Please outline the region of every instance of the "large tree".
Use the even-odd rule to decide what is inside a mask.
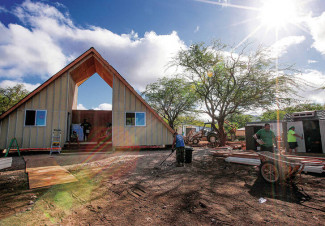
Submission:
[[[218,126],[215,128],[218,132],[220,140],[220,145],[224,145],[226,140],[226,134],[224,128],[225,119],[232,114],[263,107],[290,100],[286,97],[293,92],[292,86],[295,82],[291,75],[286,73],[291,68],[280,68],[281,73],[277,73],[274,60],[270,58],[266,50],[259,48],[258,50],[249,52],[247,46],[243,47],[239,52],[235,53],[228,46],[216,41],[209,45],[202,43],[190,45],[190,48],[180,51],[173,63],[185,69],[187,73],[187,77],[192,83],[193,88],[197,94],[202,105],[202,111],[210,116],[213,123],[217,122]]]
[[[230,123],[236,126],[236,128],[240,128],[245,127],[248,122],[252,122],[254,117],[252,115],[240,114],[233,114],[228,117],[227,118]]]
[[[18,85],[12,86],[14,87],[0,88],[0,115],[2,114],[13,106],[26,96],[29,92],[24,87],[24,85],[20,84],[16,84]]]
[[[146,101],[167,121],[170,126],[174,129],[177,123],[177,119],[181,116],[193,111],[196,103],[196,97],[195,93],[191,90],[191,85],[182,78],[170,78],[164,77],[156,82],[146,86],[146,90],[142,93],[145,97]]]

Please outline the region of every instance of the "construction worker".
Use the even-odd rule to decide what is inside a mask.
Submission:
[[[184,166],[185,158],[185,146],[183,136],[179,135],[176,131],[174,134],[174,138],[172,146],[172,152],[174,152],[174,147],[176,147],[176,159],[177,165],[178,167],[183,166]]]
[[[92,125],[86,120],[88,119],[84,119],[84,121],[81,125],[83,128],[84,137],[84,141],[88,141],[88,136],[90,132]]]
[[[265,151],[274,152],[274,146],[276,146],[276,141],[274,132],[270,129],[270,124],[268,123],[266,123],[264,127],[264,129],[261,129],[255,134],[253,136],[261,146],[261,151]]]
[[[296,155],[297,153],[297,148],[298,146],[296,138],[299,137],[301,139],[302,139],[304,138],[300,136],[295,133],[295,127],[293,126],[291,126],[288,131],[287,136],[287,140],[289,147],[289,154],[292,154],[292,150],[296,151],[295,152]]]
[[[73,132],[70,137],[69,146],[71,143],[72,142],[77,142],[78,146],[80,145],[79,142],[79,137],[76,131],[73,131]]]

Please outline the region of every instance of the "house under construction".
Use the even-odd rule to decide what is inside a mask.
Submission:
[[[17,139],[20,148],[49,148],[51,145],[52,132],[55,128],[61,131],[60,146],[62,147],[70,138],[72,123],[81,123],[84,118],[87,118],[94,127],[108,123],[112,123],[112,146],[116,147],[135,146],[158,146],[171,144],[173,131],[169,126],[145,101],[119,73],[92,47],[75,60],[45,82],[9,110],[0,116],[0,149],[8,148],[10,142],[13,138]],[[78,87],[82,84],[96,72],[112,89],[112,111],[83,111],[77,110]]]

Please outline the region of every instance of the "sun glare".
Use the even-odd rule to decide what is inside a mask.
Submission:
[[[262,24],[270,28],[273,27],[283,27],[290,23],[296,23],[297,17],[297,4],[296,6],[297,1],[293,0],[265,0],[263,7],[261,8],[260,17]]]

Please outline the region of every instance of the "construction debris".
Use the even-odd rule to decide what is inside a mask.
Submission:
[[[225,157],[226,162],[242,164],[249,165],[260,166],[261,162],[257,153],[253,151],[245,151],[245,152],[230,150],[225,149],[217,152],[213,155],[221,156]],[[293,160],[295,161],[304,163],[305,167],[303,168],[303,172],[308,173],[306,172],[313,173],[318,173],[320,174],[325,172],[325,159],[316,157],[305,156],[285,155],[285,157],[289,160]]]
[[[259,166],[261,163],[262,162],[258,159],[243,158],[235,157],[228,157],[224,160],[227,162],[237,163],[241,164],[250,165]]]

